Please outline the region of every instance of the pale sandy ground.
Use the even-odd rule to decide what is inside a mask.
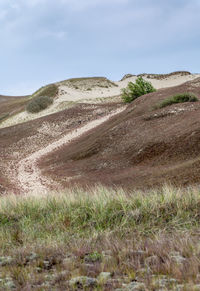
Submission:
[[[41,172],[37,165],[38,162],[42,157],[51,152],[54,151],[65,144],[68,144],[75,139],[79,137],[90,130],[98,126],[112,117],[126,109],[126,106],[124,106],[117,110],[112,112],[106,116],[92,121],[85,125],[72,131],[64,136],[60,139],[37,151],[30,155],[24,159],[20,160],[20,161],[16,166],[17,177],[13,177],[13,178],[19,186],[21,190],[21,194],[26,194],[31,193],[35,195],[42,193],[46,193],[48,190],[48,186],[52,185],[57,186],[55,183],[42,176]]]
[[[119,96],[122,88],[126,88],[129,82],[135,82],[137,76],[133,76],[122,81],[114,82],[117,86],[107,88],[99,87],[91,88],[91,90],[87,90],[88,86],[86,83],[85,89],[79,90],[81,89],[75,89],[61,84],[59,87],[59,92],[57,97],[53,104],[48,108],[40,113],[32,114],[25,112],[20,113],[9,119],[4,121],[0,124],[0,128],[6,127],[38,118],[44,116],[51,114],[72,106],[74,102],[77,103],[97,103],[102,102],[108,98]],[[200,74],[194,74],[182,76],[181,74],[179,75],[173,75],[161,80],[159,80],[143,77],[147,80],[151,82],[156,89],[166,88],[182,84],[188,81],[190,81],[200,77]]]

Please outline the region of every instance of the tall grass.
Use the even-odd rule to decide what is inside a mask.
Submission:
[[[194,189],[183,190],[166,187],[161,190],[151,191],[149,193],[135,192],[128,195],[121,189],[117,191],[100,187],[90,191],[84,191],[78,188],[73,191],[67,191],[64,193],[52,193],[46,196],[29,196],[25,197],[11,196],[0,198],[0,241],[2,245],[12,241],[11,234],[13,228],[18,230],[25,241],[38,240],[59,239],[68,232],[79,234],[86,236],[92,232],[97,233],[108,231],[121,230],[122,234],[129,230],[134,230],[145,234],[150,233],[154,233],[161,229],[171,230],[175,228],[179,229],[195,227],[200,225],[200,190]]]
[[[6,285],[14,283],[18,290],[29,290],[30,286],[36,286],[34,290],[71,290],[69,286],[69,280],[74,277],[81,276],[87,276],[97,278],[101,272],[110,272],[113,279],[106,285],[99,281],[96,289],[83,289],[87,290],[114,290],[126,283],[137,280],[144,282],[148,290],[158,290],[159,280],[163,280],[167,284],[165,290],[180,290],[175,288],[178,283],[184,284],[184,290],[193,290],[194,285],[200,283],[200,253],[199,242],[200,210],[200,189],[196,187],[185,189],[178,189],[166,186],[159,190],[153,190],[145,192],[135,191],[127,193],[121,189],[110,189],[99,186],[93,189],[83,190],[77,187],[72,190],[67,190],[61,193],[50,193],[46,195],[37,195],[40,193],[24,196],[17,196],[11,195],[0,198],[0,278],[0,286],[5,290],[10,290]],[[168,282],[166,278],[176,278]],[[5,265],[1,265],[2,259]],[[181,260],[180,264],[177,260]]]

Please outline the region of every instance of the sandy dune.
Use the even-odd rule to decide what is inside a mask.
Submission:
[[[41,112],[36,114],[31,114],[25,111],[21,112],[10,118],[6,120],[0,124],[0,128],[2,128],[25,122],[31,120],[54,113],[67,108],[70,106],[73,106],[73,103],[92,103],[105,102],[107,98],[111,98],[120,95],[122,89],[127,87],[128,82],[135,82],[137,76],[133,76],[117,82],[112,82],[113,86],[106,86],[103,83],[102,87],[98,86],[91,87],[91,81],[86,81],[84,86],[79,89],[71,87],[62,83],[58,83],[59,85],[59,91],[57,97],[54,102],[52,106]],[[156,89],[166,88],[176,86],[195,79],[200,77],[200,74],[192,74],[184,75],[180,74],[176,74],[160,79],[156,79],[152,77],[144,76],[144,80],[145,79],[151,82]]]

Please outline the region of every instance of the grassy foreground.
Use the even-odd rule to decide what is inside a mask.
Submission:
[[[192,188],[183,190],[166,187],[160,190],[127,194],[122,190],[107,189],[100,186],[92,190],[84,191],[78,188],[62,193],[52,193],[40,196],[33,195],[25,197],[9,196],[0,198],[0,290],[121,290],[200,290],[200,242],[200,189]]]

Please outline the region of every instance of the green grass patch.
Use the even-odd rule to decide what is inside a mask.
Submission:
[[[124,283],[133,284],[137,275],[138,282],[143,282],[150,291],[157,290],[160,280],[167,284],[166,290],[175,290],[176,284],[187,284],[185,290],[193,290],[192,283],[197,283],[196,279],[199,275],[200,265],[199,243],[200,211],[200,192],[199,188],[181,189],[166,187],[159,190],[144,192],[135,191],[128,193],[120,189],[107,189],[100,186],[87,191],[77,188],[60,193],[51,193],[43,195],[11,196],[0,197],[0,290],[10,290],[8,286],[15,286],[15,290],[25,290],[26,286],[36,286],[36,290],[60,290],[70,290],[70,279],[79,277],[79,276],[96,278],[97,286],[93,289],[89,287],[82,290],[106,290],[107,277],[115,280],[109,280],[109,290],[114,290],[118,287],[122,287]],[[126,290],[132,289],[131,284]],[[149,276],[149,270],[153,276]]]
[[[184,93],[180,94],[177,94],[166,99],[162,101],[162,102],[155,106],[155,108],[161,108],[174,104],[179,103],[190,102],[194,102],[198,101],[198,99],[196,95],[192,93]]]
[[[121,190],[116,191],[106,189],[101,187],[91,192],[85,192],[79,189],[69,192],[57,194],[50,194],[44,197],[0,197],[0,245],[16,244],[20,239],[25,242],[49,240],[59,240],[71,233],[77,234],[81,236],[85,236],[97,233],[113,231],[119,231],[122,233],[129,231],[137,231],[143,234],[152,233],[163,230],[190,228],[200,226],[200,191],[190,190],[186,191],[168,188],[158,191],[148,193],[148,194],[135,192],[128,196]]]

